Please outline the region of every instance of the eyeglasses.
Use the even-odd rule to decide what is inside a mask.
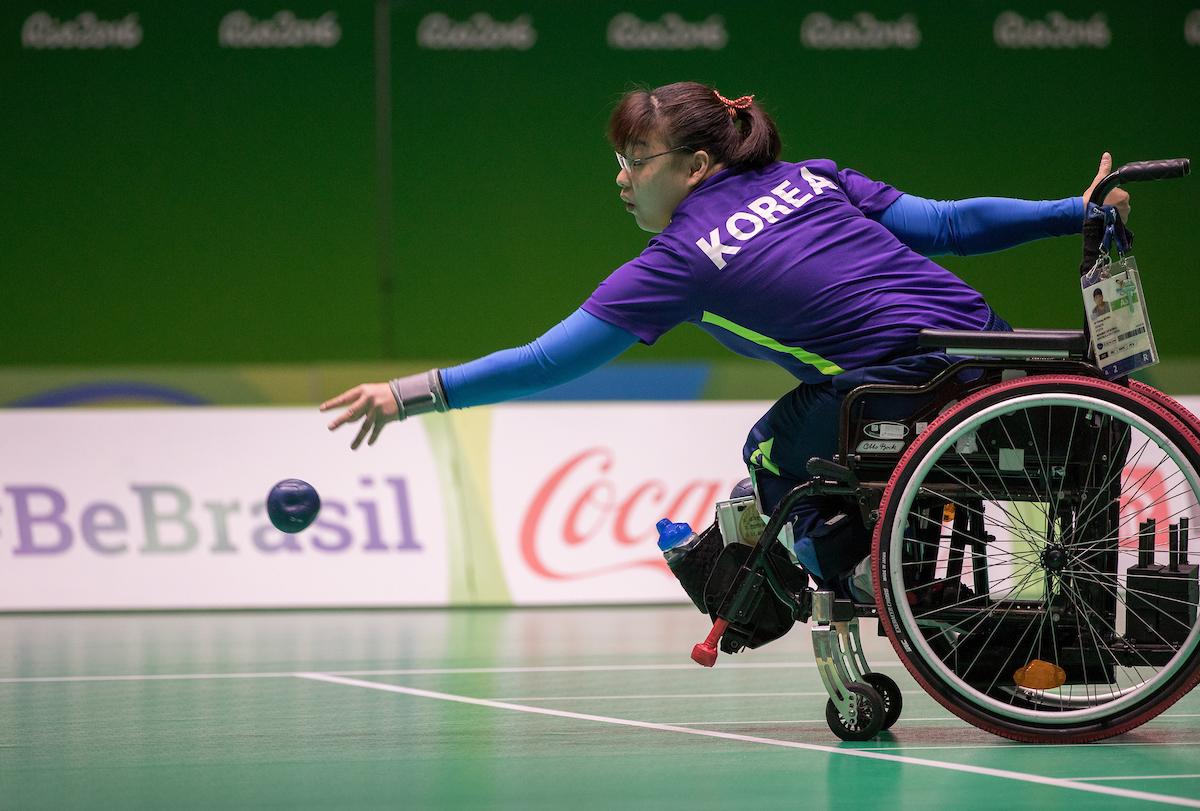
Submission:
[[[628,172],[633,168],[640,167],[648,161],[655,158],[683,150],[690,150],[690,147],[684,146],[680,146],[669,150],[641,158],[631,159],[619,152],[615,152],[616,159],[621,169]]]

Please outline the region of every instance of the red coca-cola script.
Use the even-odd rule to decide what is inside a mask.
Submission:
[[[551,580],[567,580],[587,578],[635,568],[649,568],[669,573],[656,544],[655,522],[664,516],[676,521],[688,521],[697,531],[711,523],[714,503],[725,497],[735,482],[715,479],[694,479],[670,482],[655,478],[636,480],[614,475],[615,453],[610,447],[596,446],[578,452],[553,470],[535,493],[522,519],[519,538],[522,558],[534,573]]]

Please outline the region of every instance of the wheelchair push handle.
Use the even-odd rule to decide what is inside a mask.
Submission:
[[[1101,205],[1109,191],[1122,183],[1183,177],[1190,173],[1190,159],[1179,158],[1128,163],[1107,175],[1097,184],[1088,200],[1089,208],[1092,204]],[[1085,220],[1083,227],[1083,252],[1079,275],[1084,276],[1093,268],[1105,246],[1106,223],[1104,218],[1094,217]],[[1118,215],[1115,226],[1121,241],[1127,246],[1132,245],[1132,236]]]
[[[1133,162],[1125,164],[1105,177],[1095,188],[1088,202],[1100,205],[1109,192],[1115,187],[1124,183],[1176,178],[1190,174],[1190,160],[1185,158]]]

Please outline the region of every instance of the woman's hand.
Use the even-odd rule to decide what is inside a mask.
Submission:
[[[1105,197],[1104,204],[1115,207],[1122,220],[1127,222],[1130,215],[1130,201],[1129,194],[1121,188],[1117,188],[1110,191]],[[1112,158],[1109,152],[1104,152],[1102,156],[1096,176],[1083,194],[1086,217],[1086,207],[1093,191],[1103,178],[1112,172]]]
[[[322,404],[319,409],[323,412],[343,406],[349,406],[348,410],[341,414],[328,425],[330,431],[336,430],[341,425],[363,419],[363,423],[351,446],[351,450],[357,450],[369,432],[368,445],[373,445],[386,424],[398,419],[399,410],[394,396],[388,382],[362,384],[354,387]]]

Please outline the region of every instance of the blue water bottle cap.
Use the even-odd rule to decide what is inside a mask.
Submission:
[[[658,545],[661,551],[666,551],[681,543],[693,534],[689,524],[685,522],[679,523],[673,523],[667,518],[663,518],[656,524],[659,534]]]

